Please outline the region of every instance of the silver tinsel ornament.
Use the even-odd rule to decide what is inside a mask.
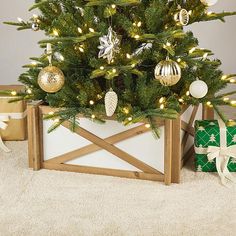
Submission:
[[[32,30],[34,31],[38,31],[39,29],[39,24],[37,22],[33,22],[31,26]]]
[[[141,46],[134,51],[133,55],[138,55],[142,54],[145,50],[148,50],[152,48],[153,44],[151,43],[142,43]]]
[[[114,58],[114,54],[119,52],[120,50],[119,45],[120,47],[120,41],[117,36],[115,32],[113,31],[112,27],[109,27],[108,30],[108,34],[103,36],[99,38],[100,44],[100,46],[98,46],[98,49],[100,49],[98,56],[100,58],[105,58],[107,59],[109,64],[111,63]]]

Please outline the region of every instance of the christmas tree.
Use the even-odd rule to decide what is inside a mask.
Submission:
[[[233,75],[224,75],[219,68],[221,61],[210,58],[213,54],[210,50],[199,48],[198,41],[190,31],[184,32],[184,26],[197,22],[216,20],[224,21],[225,16],[235,15],[236,12],[213,13],[208,11],[209,6],[215,4],[218,0],[125,0],[36,0],[30,10],[39,9],[41,13],[26,21],[19,18],[17,22],[5,22],[9,24],[18,26],[18,30],[30,29],[34,31],[43,30],[47,38],[38,42],[44,53],[39,57],[32,57],[33,63],[23,66],[29,69],[20,76],[19,80],[27,86],[26,92],[18,94],[22,99],[31,100],[41,100],[53,107],[61,108],[58,113],[48,116],[53,117],[58,116],[60,121],[56,124],[54,128],[67,119],[76,122],[75,116],[79,113],[95,121],[103,121],[108,116],[115,114],[114,119],[127,125],[148,119],[153,129],[156,129],[153,121],[156,117],[172,119],[176,118],[183,104],[190,105],[206,104],[214,108],[223,117],[219,109],[218,105],[229,105],[234,106],[236,102],[227,98],[233,93],[214,95],[230,83],[234,83]]]

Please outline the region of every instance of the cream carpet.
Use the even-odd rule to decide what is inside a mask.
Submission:
[[[42,170],[35,173],[27,168],[27,142],[10,142],[6,144],[14,151],[10,154],[0,153],[0,236],[12,235],[21,236],[92,236],[127,236],[132,235],[139,236],[143,235],[148,236],[182,235],[191,236],[207,235],[212,236],[234,236],[236,231],[236,185],[227,188],[220,185],[216,174],[202,173],[195,173],[190,164],[182,170],[182,184],[168,187],[161,183],[91,175]]]

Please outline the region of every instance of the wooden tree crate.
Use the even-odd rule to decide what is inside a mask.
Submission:
[[[76,128],[75,133],[69,132],[70,122],[64,122],[57,130],[50,134],[46,133],[51,121],[43,121],[43,115],[55,111],[55,109],[37,104],[33,105],[28,105],[29,160],[29,167],[35,170],[45,169],[94,174],[114,176],[157,181],[162,181],[167,185],[180,182],[180,172],[183,165],[186,161],[193,153],[193,142],[190,137],[194,135],[193,123],[196,118],[212,118],[213,113],[209,108],[189,107],[183,108],[181,116],[175,120],[166,120],[157,119],[156,121],[162,132],[161,138],[157,140],[152,137],[151,130],[145,126],[145,122],[128,127],[124,127],[116,121],[108,120],[108,124],[101,125],[95,124],[89,120],[83,117],[78,115],[80,122],[80,127]],[[145,153],[140,156],[143,151]],[[100,151],[105,150],[105,152]]]

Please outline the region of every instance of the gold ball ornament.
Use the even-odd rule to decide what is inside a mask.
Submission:
[[[40,72],[38,76],[38,83],[41,89],[48,93],[55,93],[59,91],[63,87],[65,82],[65,78],[63,72],[58,68],[54,66],[49,66],[44,68],[40,71]]]
[[[186,26],[189,22],[190,17],[188,11],[185,9],[180,9],[179,12],[178,12],[174,15],[174,19],[178,24],[182,26]]]
[[[157,64],[154,74],[155,74],[155,79],[160,81],[161,84],[165,86],[172,86],[178,83],[178,82],[181,78],[181,69],[177,62],[174,61],[168,58],[167,59],[162,61]]]

